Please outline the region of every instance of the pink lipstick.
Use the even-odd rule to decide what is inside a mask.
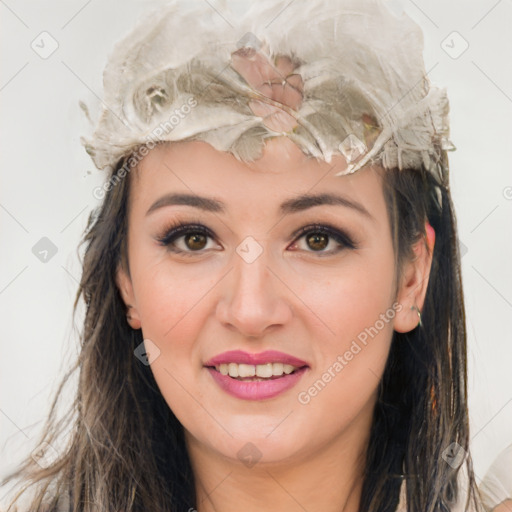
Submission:
[[[215,381],[221,388],[229,394],[241,399],[252,400],[263,400],[275,397],[293,387],[308,369],[309,365],[304,361],[288,354],[276,351],[267,351],[255,354],[237,350],[222,353],[208,360],[205,365]]]

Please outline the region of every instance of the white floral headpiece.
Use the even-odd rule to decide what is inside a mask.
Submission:
[[[172,2],[152,13],[114,48],[104,72],[104,106],[92,137],[82,141],[98,169],[111,168],[141,144],[158,141],[203,140],[219,150],[230,152],[240,160],[254,160],[261,156],[265,138],[286,135],[308,155],[330,162],[333,154],[344,154],[349,166],[336,175],[352,173],[366,165],[377,163],[386,168],[425,168],[446,185],[448,172],[444,150],[455,149],[448,138],[448,100],[445,91],[430,84],[423,62],[423,36],[420,27],[404,14],[395,17],[380,0],[296,0],[265,0],[252,3],[244,17],[234,26],[221,16],[206,1],[192,7],[183,1]]]

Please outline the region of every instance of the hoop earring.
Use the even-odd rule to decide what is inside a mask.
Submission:
[[[414,306],[411,306],[411,310],[417,309],[416,310],[418,315],[419,321],[417,325],[417,327],[422,327],[422,323],[421,312],[417,306],[416,305],[412,305]]]

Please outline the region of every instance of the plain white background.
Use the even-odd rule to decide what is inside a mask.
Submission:
[[[72,321],[72,305],[80,274],[76,249],[91,209],[99,204],[91,192],[105,178],[94,167],[78,139],[91,130],[78,106],[79,100],[97,108],[102,92],[102,71],[112,45],[132,28],[136,19],[160,2],[136,0],[120,2],[92,0],[26,1],[0,0],[0,30],[2,71],[0,77],[0,139],[2,144],[0,206],[2,261],[0,269],[0,307],[2,322],[0,369],[0,478],[13,468],[18,458],[32,450],[58,382],[76,352],[77,340]],[[451,106],[451,137],[458,149],[450,155],[452,193],[458,217],[469,339],[469,392],[473,458],[478,483],[495,457],[512,441],[512,202],[512,69],[509,62],[512,54],[512,0],[390,0],[392,9],[403,9],[422,27],[425,37],[425,62],[431,81],[447,88]],[[243,12],[247,2],[234,0],[231,21],[236,22],[236,12]],[[229,16],[218,2],[207,0],[222,16]],[[43,262],[36,255],[42,248],[50,251]],[[48,57],[53,44],[59,47]]]

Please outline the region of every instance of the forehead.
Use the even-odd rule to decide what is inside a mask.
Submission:
[[[299,195],[310,194],[341,193],[345,197],[363,204],[373,214],[378,215],[385,206],[382,187],[382,169],[374,167],[366,168],[347,176],[334,176],[347,167],[346,160],[340,155],[333,156],[330,163],[306,155],[286,137],[277,137],[270,140],[265,144],[262,157],[252,162],[241,162],[230,153],[217,150],[204,141],[193,141],[159,144],[147,154],[135,170],[135,186],[131,187],[131,202],[134,208],[149,208],[158,197],[173,191],[204,196],[221,198],[228,208],[242,208],[251,206],[261,208],[273,208],[276,203]]]

